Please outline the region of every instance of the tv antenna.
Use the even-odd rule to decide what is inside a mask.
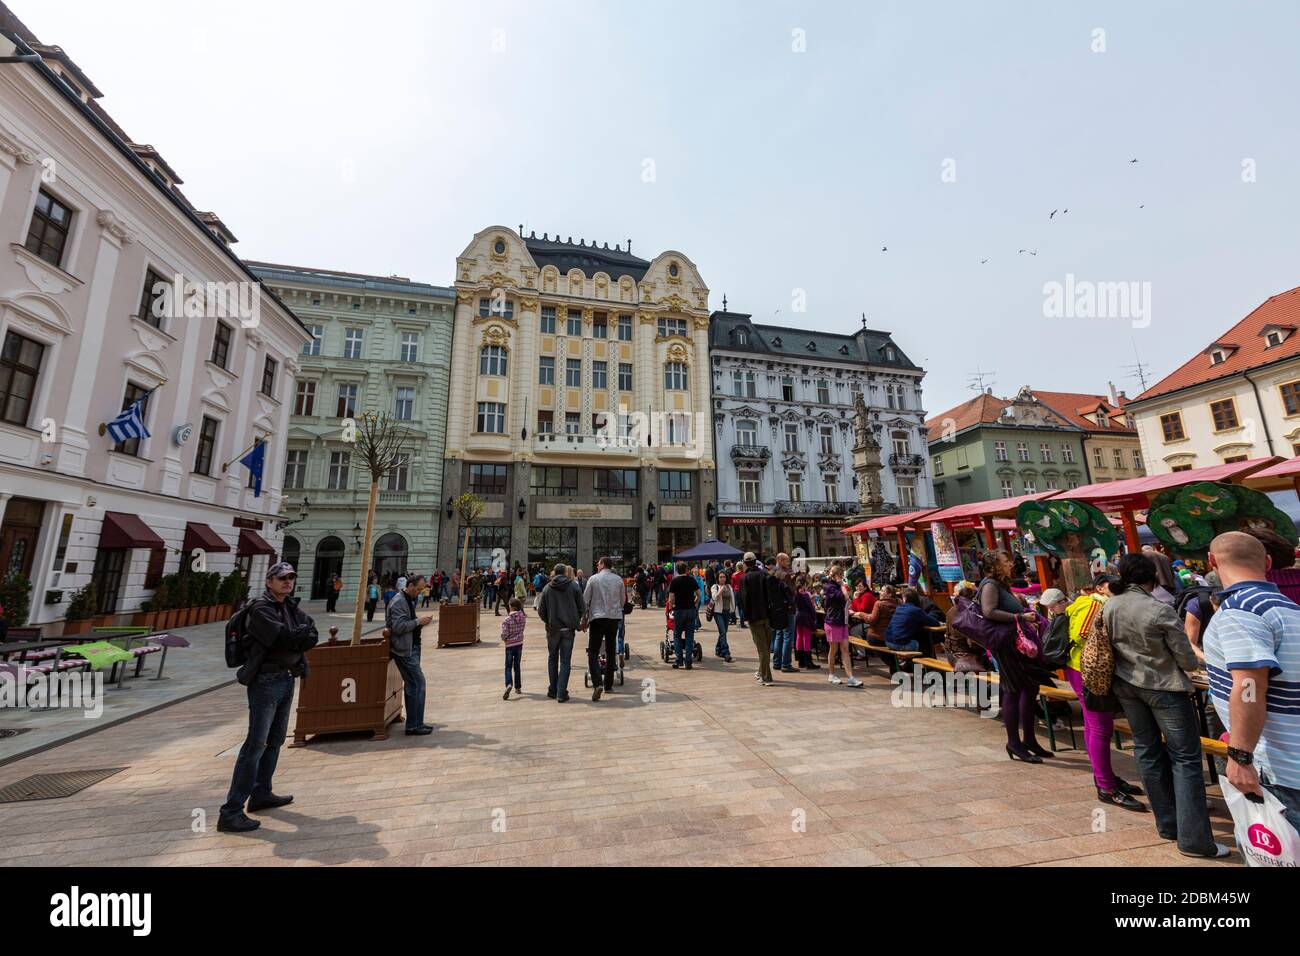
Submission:
[[[1128,373],[1127,378],[1136,378],[1139,382],[1143,393],[1148,389],[1147,381],[1147,376],[1149,372],[1149,366],[1141,361],[1140,356],[1136,347],[1136,342],[1131,340],[1133,345],[1133,349],[1136,362],[1132,365],[1123,367]]]
[[[984,371],[977,364],[977,372],[967,375],[967,387],[972,390],[983,393],[997,383],[993,376],[997,373],[989,371]]]

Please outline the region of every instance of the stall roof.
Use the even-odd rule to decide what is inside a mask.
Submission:
[[[845,529],[840,533],[847,534],[859,534],[871,531],[890,531],[906,527],[938,509],[924,509],[917,511],[900,515],[891,515],[878,517]]]
[[[1119,511],[1129,509],[1145,509],[1149,504],[1149,495],[1166,489],[1202,481],[1229,481],[1254,474],[1278,461],[1274,456],[1177,472],[1132,478],[1114,482],[1095,483],[1061,493],[1064,497],[1092,504],[1103,511]]]
[[[1300,456],[1286,460],[1253,473],[1242,482],[1249,487],[1264,491],[1288,490],[1296,487],[1296,483],[1300,478]]]
[[[1021,503],[1057,496],[1072,496],[1073,492],[1066,493],[1059,490],[1048,490],[1041,492],[1009,498],[1000,498],[954,506],[927,515],[923,521],[928,524],[937,521],[951,522],[958,519],[982,519],[986,517],[1014,517]]]

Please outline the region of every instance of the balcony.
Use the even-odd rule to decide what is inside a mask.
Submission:
[[[737,444],[732,447],[730,455],[732,462],[739,465],[748,465],[765,466],[771,459],[771,450],[767,446],[751,444]]]
[[[924,456],[917,454],[900,454],[896,453],[889,456],[889,466],[893,472],[903,474],[917,474],[923,469],[925,462]]]
[[[786,515],[851,515],[856,513],[857,505],[847,502],[803,501],[782,500],[774,503],[773,514]]]

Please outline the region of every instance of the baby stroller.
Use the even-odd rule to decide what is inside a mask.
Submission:
[[[627,649],[623,639],[624,633],[624,626],[621,622],[617,634],[616,645],[618,661],[616,671],[616,678],[619,686],[624,686],[625,682],[624,670],[627,654]],[[584,671],[584,687],[592,687],[592,676],[589,669]],[[602,649],[599,660],[602,673],[607,665],[606,654]]]
[[[665,635],[660,644],[660,654],[662,659],[666,664],[675,658],[675,650],[673,636],[674,629],[673,612],[670,608],[665,611],[666,626]],[[693,644],[693,658],[696,663],[703,662],[703,649],[697,637]],[[699,631],[697,615],[697,626],[695,630]]]

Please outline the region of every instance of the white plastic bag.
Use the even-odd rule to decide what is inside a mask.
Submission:
[[[1224,774],[1218,779],[1234,822],[1236,840],[1239,851],[1250,866],[1269,867],[1297,867],[1300,863],[1300,836],[1285,817],[1283,804],[1265,788],[1263,802],[1255,802],[1232,785]]]

